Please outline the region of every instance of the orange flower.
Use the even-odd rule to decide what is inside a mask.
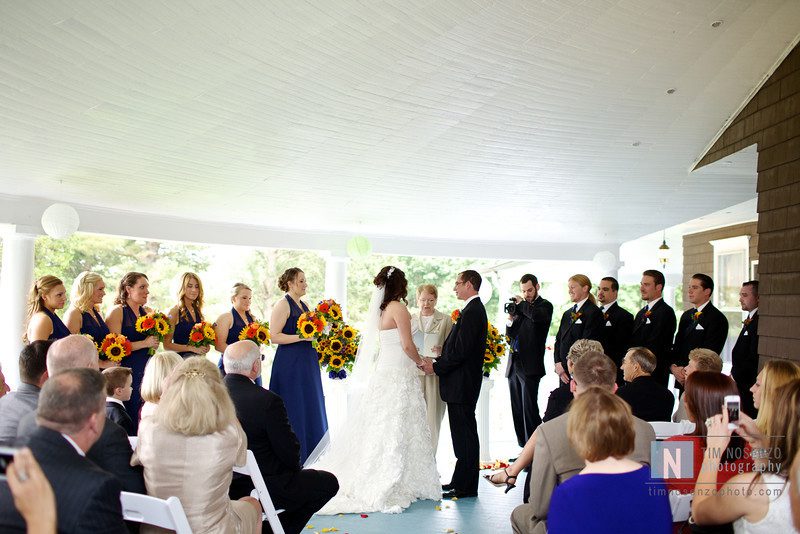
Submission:
[[[204,338],[203,334],[197,331],[195,331],[191,333],[190,340],[194,342],[199,342],[203,340]]]
[[[146,317],[142,322],[142,329],[145,330],[149,330],[155,327],[155,320],[151,317]]]

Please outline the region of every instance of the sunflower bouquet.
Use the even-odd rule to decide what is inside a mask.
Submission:
[[[303,339],[317,338],[323,333],[328,323],[322,313],[315,311],[302,313],[300,316],[297,323],[298,327],[297,334]]]
[[[193,326],[189,334],[188,345],[196,347],[213,346],[216,339],[216,334],[211,324],[205,321],[201,321]]]
[[[160,312],[151,312],[138,318],[135,325],[136,331],[147,336],[153,336],[157,338],[159,342],[163,342],[164,337],[171,331],[171,326],[168,317],[164,314]],[[152,347],[148,351],[148,355],[153,355],[156,349]]]
[[[335,323],[343,320],[343,315],[341,307],[334,299],[327,299],[320,302],[315,309],[315,312],[319,314],[329,323]]]
[[[271,337],[269,329],[269,323],[265,321],[253,321],[242,329],[238,337],[239,340],[250,340],[258,345],[269,344]]]
[[[328,373],[330,379],[343,379],[347,377],[347,371],[351,371],[360,339],[360,334],[355,328],[340,321],[332,326],[329,332],[320,334],[314,341],[313,345],[318,355],[320,367]]]
[[[483,363],[483,374],[488,377],[490,372],[498,368],[502,357],[505,355],[508,349],[508,339],[506,335],[502,334],[489,321],[487,331],[487,337],[486,346]]]
[[[109,333],[103,340],[98,347],[99,359],[108,361],[119,362],[125,357],[132,353],[132,347],[131,343],[126,336],[119,334]]]

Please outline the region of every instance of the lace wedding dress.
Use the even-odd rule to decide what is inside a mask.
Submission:
[[[333,436],[330,447],[313,467],[329,471],[337,476],[340,487],[339,493],[317,513],[324,515],[370,512],[399,513],[417,499],[441,499],[441,490],[419,377],[416,367],[403,351],[398,329],[380,331],[380,351],[368,383],[356,406],[337,435]]]

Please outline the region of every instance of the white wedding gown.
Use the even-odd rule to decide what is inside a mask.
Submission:
[[[380,351],[373,372],[357,407],[348,416],[341,430],[334,437],[329,448],[315,465],[309,467],[330,471],[337,476],[340,487],[339,493],[317,513],[324,515],[372,512],[399,513],[417,499],[441,499],[441,489],[428,425],[426,419],[426,410],[417,368],[402,349],[398,329],[380,331]]]

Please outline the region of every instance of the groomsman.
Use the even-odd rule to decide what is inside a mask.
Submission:
[[[561,380],[561,388],[569,385],[570,379],[567,369],[567,358],[568,352],[573,343],[579,339],[591,339],[602,342],[603,317],[590,292],[591,288],[591,281],[584,274],[575,274],[568,281],[568,292],[573,305],[563,313],[555,342],[554,350],[555,370]]]
[[[635,315],[632,334],[629,342],[630,346],[645,347],[655,354],[657,361],[656,368],[652,375],[658,382],[665,386],[668,382],[672,342],[676,326],[676,318],[673,308],[662,299],[665,282],[664,274],[657,270],[647,270],[643,272],[640,287],[641,298],[648,303]]]
[[[598,285],[597,298],[600,310],[603,315],[603,331],[602,344],[606,353],[618,367],[618,375],[617,384],[621,386],[624,382],[621,369],[622,361],[630,344],[630,339],[633,328],[634,319],[632,314],[619,306],[617,302],[619,287],[618,281],[612,277],[604,277]]]
[[[725,317],[710,301],[714,286],[713,280],[707,274],[697,273],[691,279],[687,292],[688,300],[694,307],[684,312],[679,322],[673,346],[670,370],[678,383],[683,384],[685,377],[684,367],[688,364],[688,355],[691,350],[697,348],[707,348],[721,355],[728,333],[728,322]]]
[[[748,312],[732,352],[732,375],[737,385],[741,399],[741,409],[750,416],[754,418],[756,413],[753,403],[753,396],[750,390],[756,380],[758,369],[758,315],[759,295],[758,291],[759,281],[745,281],[740,291],[740,303],[743,311]]]

